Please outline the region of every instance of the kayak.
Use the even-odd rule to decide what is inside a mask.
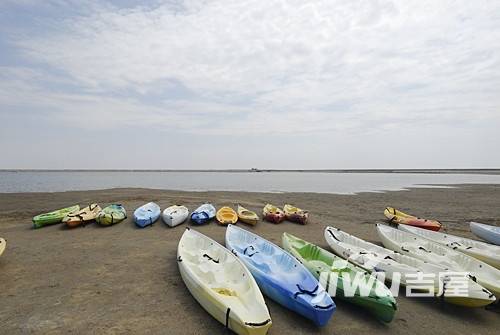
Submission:
[[[441,223],[435,220],[431,220],[420,218],[407,214],[396,209],[391,207],[387,207],[384,211],[384,214],[389,221],[391,223],[404,224],[417,227],[434,231],[439,231],[441,228]]]
[[[189,211],[187,207],[178,205],[174,205],[165,209],[162,213],[162,219],[166,225],[170,227],[174,227],[181,224],[186,221],[189,215]]]
[[[206,236],[187,227],[179,242],[177,254],[178,267],[182,278],[189,291],[205,310],[226,327],[238,334],[245,335],[265,335],[272,324],[270,315],[261,292],[250,272],[238,258],[220,244]]]
[[[413,234],[389,227],[385,225],[377,224],[377,232],[384,246],[395,251],[432,263],[441,265],[452,271],[465,272],[470,273],[473,277],[477,279],[477,283],[486,288],[494,294],[500,297],[500,270],[474,258],[452,249]]]
[[[363,269],[313,244],[287,233],[283,233],[282,238],[282,244],[284,249],[289,252],[295,257],[319,280],[321,274],[327,274],[328,277],[323,279],[328,283],[325,287],[327,287],[330,294],[334,293],[332,298],[337,297],[367,310],[381,320],[385,322],[391,322],[397,308],[396,302],[390,290],[380,281],[373,277]],[[356,281],[361,285],[352,292],[349,292],[349,287],[355,287]],[[329,290],[331,285],[337,290],[333,292]],[[348,281],[348,285],[344,290],[344,281]]]
[[[299,223],[304,225],[307,224],[309,214],[308,211],[305,211],[297,207],[287,204],[285,204],[284,208],[285,218],[289,221]]]
[[[399,225],[398,229],[421,236],[422,237],[464,253],[500,269],[500,247],[486,243],[462,237],[436,232],[431,231],[409,226]]]
[[[72,228],[76,227],[80,225],[85,225],[89,222],[95,220],[97,216],[101,210],[100,206],[94,203],[84,208],[74,212],[69,213],[63,218],[62,222],[66,224],[67,226]]]
[[[0,238],[0,256],[2,255],[5,250],[6,246],[6,240],[2,238]]]
[[[422,274],[431,276],[433,293],[435,297],[448,303],[468,307],[482,307],[495,302],[495,296],[483,287],[475,282],[474,278],[468,274],[449,274],[450,270],[443,266],[427,262],[387,249],[366,241],[333,227],[327,227],[324,234],[326,241],[336,254],[361,267],[372,273],[385,275],[385,279],[405,286],[412,291],[427,293],[425,289],[418,290],[415,284],[415,279]],[[467,296],[457,295],[451,290],[447,290],[446,287],[455,287],[465,282],[469,290]],[[444,278],[449,283],[445,286]]]
[[[263,209],[263,219],[265,220],[276,224],[281,222],[285,219],[285,215],[283,211],[279,208],[275,206],[267,203]]]
[[[190,218],[193,223],[199,225],[204,224],[208,222],[215,217],[216,213],[216,209],[215,208],[212,204],[206,203],[197,208],[195,211],[193,211]]]
[[[252,225],[256,225],[259,219],[258,215],[254,212],[247,209],[240,205],[238,205],[237,209],[238,219],[243,222]]]
[[[224,206],[217,211],[216,216],[217,221],[222,225],[233,224],[235,224],[238,220],[238,216],[237,214],[232,208]]]
[[[36,216],[32,219],[34,229],[40,228],[45,226],[54,224],[61,223],[66,215],[72,212],[78,211],[81,207],[78,205],[74,205],[69,207],[53,211],[48,213],[40,214]]]
[[[134,221],[136,225],[140,228],[144,228],[148,226],[152,226],[156,222],[160,216],[161,210],[157,204],[153,202],[150,202],[138,208],[134,212]]]
[[[120,204],[111,204],[103,209],[99,212],[96,218],[96,223],[107,226],[115,224],[121,222],[127,218],[126,209]]]
[[[240,259],[249,269],[263,293],[280,304],[312,321],[318,326],[325,326],[334,312],[336,307],[331,298],[317,280],[298,260],[282,249],[257,235],[232,225],[228,225],[225,237],[226,247]]]
[[[474,222],[470,222],[470,228],[473,233],[477,236],[487,241],[496,245],[500,245],[500,227],[496,226],[488,225],[480,223]]]

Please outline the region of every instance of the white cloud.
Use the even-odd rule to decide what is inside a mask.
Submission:
[[[188,132],[256,134],[268,132],[270,126],[279,133],[350,131],[428,124],[465,124],[479,120],[499,122],[500,97],[496,91],[500,85],[500,23],[497,16],[500,3],[487,1],[317,1],[192,1],[176,6],[170,4],[120,9],[111,6],[94,4],[81,15],[56,24],[51,29],[17,42],[25,57],[69,75],[73,84],[80,87],[80,92],[47,91],[45,79],[35,78],[39,84],[23,81],[22,76],[12,75],[17,86],[5,81],[0,96],[4,102],[29,101],[38,106],[52,106],[59,118],[79,125],[83,119],[91,124],[99,122],[112,126],[115,121],[130,125],[145,122],[162,126],[168,125]],[[193,96],[174,100],[166,96],[161,102],[148,100],[148,94],[167,95],[169,88],[159,89],[159,83],[171,80],[181,83]],[[124,92],[132,92],[132,96],[122,99]],[[30,93],[30,99],[21,99],[20,95]]]

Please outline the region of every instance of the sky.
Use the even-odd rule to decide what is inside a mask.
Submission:
[[[1,0],[0,5],[0,169],[182,169],[266,168],[287,169],[442,168],[499,168],[500,164],[500,1],[435,0],[311,0],[155,1]]]

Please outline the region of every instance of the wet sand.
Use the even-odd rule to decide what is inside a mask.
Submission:
[[[131,219],[133,210],[147,201],[156,201],[162,208],[174,204],[184,204],[192,210],[206,200],[218,206],[239,203],[259,213],[266,201],[282,206],[286,201],[311,211],[311,223],[306,226],[285,222],[278,225],[261,222],[255,227],[243,226],[278,244],[281,240],[281,233],[286,231],[327,248],[323,235],[324,226],[331,225],[368,240],[379,243],[373,222],[383,220],[383,209],[390,205],[420,216],[439,219],[447,232],[472,238],[467,222],[472,220],[500,226],[500,185],[468,185],[449,189],[413,189],[409,191],[347,195],[300,193],[273,194],[234,192],[187,192],[138,189],[122,189],[53,193],[0,194],[0,237],[7,239],[7,249],[0,259],[0,334],[34,334],[87,333],[110,334],[136,333],[169,334],[221,334],[225,330],[190,295],[179,275],[176,260],[177,243],[187,224],[170,229],[160,222],[150,228],[136,229]],[[367,313],[336,298],[337,310],[327,327],[319,329],[303,318],[266,299],[273,321],[269,334],[448,334],[497,334],[500,323],[499,309],[469,309],[442,303],[431,298],[407,298],[401,295],[397,298],[398,310],[392,324],[382,324]],[[74,204],[86,205],[96,201],[103,207],[110,203],[123,203],[128,210],[129,219],[112,227],[100,227],[94,224],[70,230],[58,225],[31,230],[31,217],[39,213]],[[223,244],[225,228],[213,223],[195,228]]]

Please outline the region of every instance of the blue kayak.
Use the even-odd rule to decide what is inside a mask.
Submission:
[[[495,226],[474,222],[470,222],[470,228],[473,233],[477,236],[493,244],[500,245],[500,228],[499,226]]]
[[[225,237],[226,247],[239,257],[251,272],[261,290],[265,295],[291,310],[311,320],[318,326],[325,326],[336,309],[334,302],[317,280],[305,267],[286,251],[259,236],[232,225],[228,225]]]
[[[138,208],[134,211],[134,221],[138,227],[143,228],[152,225],[159,218],[161,210],[159,206],[155,202],[150,202]]]
[[[206,203],[202,205],[192,212],[190,218],[193,223],[199,225],[207,223],[210,220],[214,218],[216,214],[216,210],[214,206],[211,204]]]

